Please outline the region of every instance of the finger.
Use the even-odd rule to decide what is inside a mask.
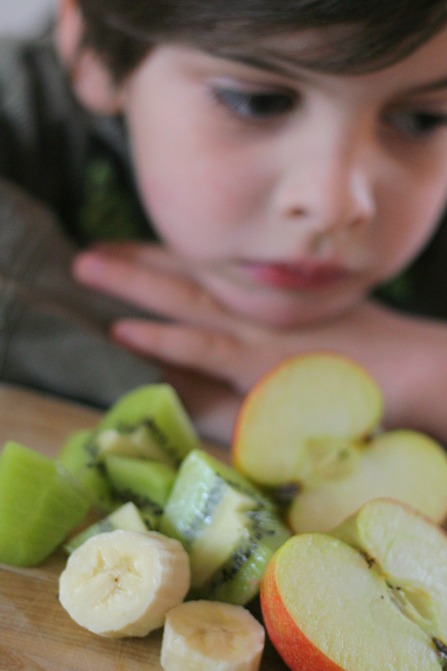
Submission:
[[[192,280],[175,272],[166,271],[146,263],[135,263],[135,256],[129,248],[121,254],[116,248],[112,254],[91,252],[79,256],[75,262],[74,271],[77,278],[92,287],[121,299],[137,307],[165,317],[198,325],[230,330],[237,327],[237,322],[211,295]],[[168,264],[167,258],[160,255],[162,262]]]
[[[117,321],[112,328],[112,336],[116,341],[139,354],[158,359],[168,364],[198,371],[205,375],[225,381],[241,393],[245,393],[253,384],[259,374],[259,361],[256,360],[256,371],[250,372],[250,346],[230,335],[210,330],[205,330],[181,324],[163,324],[134,319]]]
[[[178,257],[168,250],[160,246],[159,244],[136,241],[122,241],[118,242],[102,242],[89,249],[78,254],[78,260],[93,254],[100,255],[105,258],[119,258],[126,259],[131,263],[139,264],[143,265],[147,264],[162,270],[184,274],[183,266]]]

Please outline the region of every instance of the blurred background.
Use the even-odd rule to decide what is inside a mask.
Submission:
[[[26,35],[38,31],[45,24],[48,17],[54,9],[57,0],[0,0],[0,33],[5,34]]]

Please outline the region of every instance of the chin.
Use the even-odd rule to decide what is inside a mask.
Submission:
[[[230,313],[237,314],[244,318],[263,326],[280,329],[296,329],[320,324],[335,319],[355,308],[364,300],[364,293],[361,287],[353,287],[348,290],[340,291],[340,287],[333,287],[325,290],[296,292],[248,286],[243,283],[235,282],[215,275],[207,277],[205,281],[198,280]]]
[[[353,308],[354,304],[336,304],[334,300],[327,304],[320,304],[316,301],[299,301],[275,297],[255,297],[242,299],[238,297],[227,300],[223,297],[219,298],[231,312],[237,313],[246,318],[261,325],[281,329],[296,329],[316,325],[334,319]]]

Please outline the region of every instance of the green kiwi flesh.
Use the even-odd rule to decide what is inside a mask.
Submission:
[[[110,454],[103,458],[106,475],[111,485],[115,498],[124,501],[131,501],[138,507],[150,529],[156,530],[165,504],[172,489],[176,476],[176,470],[168,464],[144,459],[133,458]]]
[[[100,461],[106,454],[118,454],[164,462],[176,467],[182,460],[191,450],[199,448],[199,440],[195,429],[174,388],[167,384],[160,383],[140,387],[121,397],[110,409],[96,427],[94,442],[97,457]]]
[[[71,473],[58,461],[49,458],[17,442],[7,441],[0,456],[0,562],[16,566],[33,566],[41,563],[64,541],[70,531],[82,522],[90,507],[90,500]]]
[[[58,455],[59,461],[75,476],[90,498],[92,505],[106,511],[111,511],[118,505],[113,499],[110,483],[105,475],[103,466],[97,462],[92,445],[92,440],[93,430],[78,430],[71,434],[63,445]]]
[[[131,501],[121,506],[104,518],[92,524],[68,540],[64,545],[65,550],[70,554],[87,540],[93,536],[104,532],[113,531],[119,529],[144,532],[148,529],[145,523],[142,515],[138,508]]]
[[[170,496],[166,504],[160,523],[160,531],[181,541],[190,556],[191,563],[192,585],[188,598],[220,600],[242,605],[246,604],[258,594],[260,580],[266,565],[275,550],[289,537],[290,533],[280,520],[272,503],[240,474],[231,467],[202,450],[193,450],[184,460],[180,467]]]

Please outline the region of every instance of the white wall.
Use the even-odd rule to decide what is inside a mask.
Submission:
[[[0,34],[10,33],[17,34],[29,34],[38,30],[45,24],[45,20],[49,13],[54,9],[57,0],[0,0]]]

